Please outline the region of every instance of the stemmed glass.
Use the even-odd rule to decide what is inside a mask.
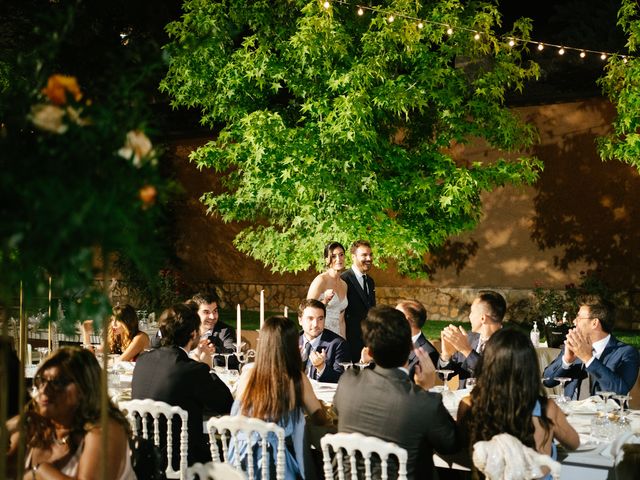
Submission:
[[[353,367],[353,363],[351,362],[339,362],[339,365],[341,365],[343,369],[343,371],[345,371],[349,368],[351,368]]]
[[[606,440],[610,440],[612,436],[612,424],[609,418],[609,414],[608,399],[615,395],[615,392],[609,391],[597,391],[596,394],[602,398],[604,403],[601,422],[601,436]]]
[[[225,368],[224,372],[227,373],[230,371],[229,368],[229,363],[228,363],[230,355],[231,356],[236,354],[234,353],[218,353],[217,356],[223,356],[225,359]]]
[[[626,409],[631,396],[627,394],[619,394],[612,397],[617,400],[619,404],[619,408],[618,427],[621,433],[631,430],[631,424],[629,420],[626,415]]]
[[[353,364],[354,366],[358,367],[359,370],[363,370],[365,368],[370,365],[371,362],[357,362]]]
[[[449,379],[449,376],[454,373],[454,371],[450,369],[439,369],[435,372],[443,376],[443,393],[449,391],[448,383],[447,383]]]
[[[562,393],[558,396],[556,400],[558,404],[562,404],[567,403],[571,400],[570,397],[566,396],[565,393],[565,387],[566,383],[572,380],[570,377],[555,377],[554,380],[558,381],[561,385],[561,391]]]
[[[39,354],[40,355],[39,364],[43,363],[46,357],[49,353],[49,349],[46,347],[36,347],[35,349]]]

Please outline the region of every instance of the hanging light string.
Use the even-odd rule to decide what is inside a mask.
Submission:
[[[417,27],[421,30],[427,24],[440,26],[446,29],[447,35],[452,36],[456,30],[466,32],[473,34],[474,40],[479,41],[485,33],[481,31],[471,28],[462,26],[456,26],[448,23],[422,19],[409,15],[387,11],[381,8],[364,5],[356,5],[356,12],[359,16],[363,16],[366,11],[379,14],[384,15],[389,23],[393,23],[397,19],[402,19],[411,21],[416,23]],[[501,38],[505,39],[508,46],[513,47],[517,44],[527,44],[532,46],[540,52],[548,47],[557,49],[558,55],[562,56],[569,51],[574,52],[578,52],[578,56],[583,60],[589,54],[596,55],[603,61],[610,57],[619,56],[625,64],[629,59],[636,57],[629,55],[623,55],[616,53],[569,46],[529,39],[524,39],[510,35],[504,36]],[[351,6],[351,3],[345,0],[326,0],[322,2],[322,6],[325,10],[329,10],[333,4]]]

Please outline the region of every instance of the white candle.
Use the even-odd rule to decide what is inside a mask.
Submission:
[[[29,366],[29,368],[32,364],[32,346],[31,344],[27,344],[27,366]]]
[[[238,355],[240,354],[241,350],[241,311],[240,304],[238,304],[237,307],[237,343],[236,341],[237,347],[237,351]]]
[[[288,306],[285,306],[284,309],[284,316],[288,318]]]
[[[260,295],[260,329],[262,329],[264,323],[265,305],[264,294],[264,290],[261,290]]]

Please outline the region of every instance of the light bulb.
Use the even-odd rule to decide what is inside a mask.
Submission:
[[[330,7],[330,3],[327,1],[325,1],[323,5],[323,6],[325,9],[329,9]]]
[[[515,42],[512,38],[511,40],[509,40],[508,44],[511,48],[512,47],[515,45]]]
[[[561,47],[558,52],[559,55],[564,55],[565,51],[564,48]]]
[[[395,17],[392,15],[391,14],[388,18],[388,22],[391,23],[395,20]]]
[[[417,26],[419,29],[423,29],[424,25],[422,22],[419,22]]]
[[[541,51],[544,49],[544,45],[543,43],[539,43],[537,47],[538,50]]]
[[[357,11],[357,13],[360,17],[361,16],[364,14],[364,11],[360,6]]]
[[[453,34],[453,30],[450,26],[446,31],[447,35],[451,35]]]
[[[581,51],[579,55],[581,59],[582,58],[585,58],[586,56],[586,52],[582,51]]]
[[[478,33],[477,32],[474,36],[474,40],[476,40],[476,41],[480,39],[480,34]]]
[[[600,56],[601,60],[606,60],[607,57],[605,53],[602,53]]]
[[[627,62],[627,58],[623,56],[622,59],[623,59],[623,63],[625,63],[626,64]]]

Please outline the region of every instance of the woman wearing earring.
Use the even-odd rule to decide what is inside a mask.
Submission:
[[[347,294],[347,285],[345,281],[341,279],[340,274],[345,266],[345,248],[338,242],[331,242],[324,248],[324,256],[327,270],[316,277],[311,284],[308,291],[307,298],[319,300],[325,304],[326,308],[325,328],[345,338],[346,332],[344,316],[344,312],[348,305]]]

